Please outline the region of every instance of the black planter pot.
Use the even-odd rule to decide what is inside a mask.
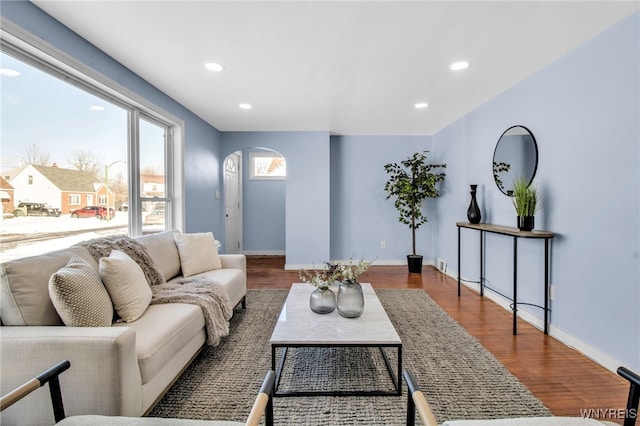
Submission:
[[[530,231],[534,229],[534,216],[517,216],[517,226],[519,230],[524,231]]]
[[[407,255],[407,258],[409,273],[421,273],[423,260],[423,256],[421,255]]]

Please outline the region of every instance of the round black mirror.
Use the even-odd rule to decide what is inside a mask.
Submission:
[[[512,126],[505,131],[499,139],[496,145],[493,158],[493,174],[497,187],[506,195],[511,196],[513,193],[513,183],[515,179],[522,178],[529,184],[532,182],[536,172],[538,160],[538,152],[536,140],[531,132],[525,126]]]

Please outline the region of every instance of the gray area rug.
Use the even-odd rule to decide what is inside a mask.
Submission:
[[[455,419],[542,416],[551,416],[550,411],[474,338],[446,313],[422,290],[400,290],[378,289],[377,294],[403,342],[403,367],[412,369],[439,422]],[[205,349],[152,411],[151,416],[199,419],[213,419],[245,421],[262,381],[271,364],[269,338],[287,294],[287,290],[249,290],[247,297],[247,311],[236,310],[230,326],[230,334],[219,347]],[[359,348],[341,349],[337,348],[325,349],[303,348],[289,351],[280,389],[312,388],[321,391],[338,385],[341,390],[378,388],[390,390],[392,385],[379,350]],[[274,418],[277,425],[405,425],[407,390],[403,380],[403,395],[376,397],[287,397],[274,399]],[[395,350],[388,350],[389,356],[395,367]]]

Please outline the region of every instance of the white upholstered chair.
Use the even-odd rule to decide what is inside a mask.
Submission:
[[[91,425],[95,426],[118,425],[145,426],[149,425],[204,426],[258,426],[264,415],[265,421],[265,426],[273,426],[273,407],[272,400],[276,374],[272,371],[268,371],[256,398],[252,409],[245,422],[196,420],[143,417],[126,417],[91,415],[84,415],[65,417],[63,402],[58,376],[70,367],[70,361],[62,361],[46,371],[41,373],[10,393],[0,398],[0,411],[7,408],[34,391],[48,383],[50,392],[55,421],[57,426],[77,426]]]
[[[527,418],[517,418],[482,420],[447,420],[440,426],[597,426],[608,425],[617,426],[617,423],[586,418],[576,417],[531,417]],[[421,391],[413,374],[410,370],[406,369],[402,371],[408,387],[408,396],[406,422],[407,426],[414,426],[417,412],[424,426],[438,426],[437,421],[424,395]],[[625,412],[624,426],[634,426],[638,415],[638,408],[640,396],[640,376],[621,366],[617,371],[619,375],[630,382],[627,405]]]

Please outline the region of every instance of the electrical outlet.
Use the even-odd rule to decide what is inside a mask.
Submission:
[[[381,249],[386,249],[386,241],[381,241],[380,246]]]
[[[549,290],[549,296],[550,300],[554,300],[555,298],[555,287],[554,285],[550,285]]]

